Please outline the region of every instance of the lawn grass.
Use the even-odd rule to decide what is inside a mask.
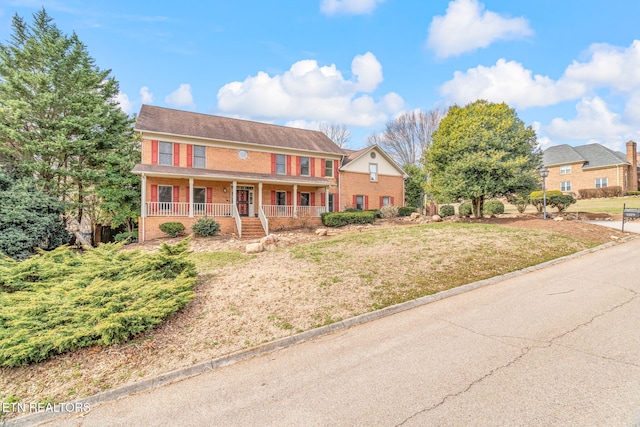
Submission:
[[[333,239],[298,246],[290,250],[292,258],[305,260],[318,265],[320,269],[340,271],[341,275],[360,278],[360,284],[373,287],[371,294],[371,309],[376,309],[403,302],[483,279],[496,276],[570,254],[603,242],[579,241],[570,237],[542,230],[513,228],[486,224],[460,223],[441,223],[421,226],[387,228],[360,233],[343,235]]]

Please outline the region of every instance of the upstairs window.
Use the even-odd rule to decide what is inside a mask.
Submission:
[[[571,172],[571,166],[561,166],[560,169],[560,174],[563,175],[570,174]]]
[[[276,157],[276,174],[280,174],[285,175],[286,173],[286,156],[283,154],[277,154]]]
[[[374,182],[378,180],[378,165],[370,162],[369,167],[370,181],[372,181]]]
[[[309,157],[300,157],[300,175],[303,176],[309,176],[310,174],[310,161]]]
[[[173,166],[173,144],[169,142],[159,142],[159,158],[158,165],[164,165]]]
[[[193,148],[193,167],[196,168],[205,168],[206,166],[206,148],[207,147],[203,146],[194,145]]]
[[[333,178],[333,160],[327,160],[329,159],[325,160],[325,177]]]

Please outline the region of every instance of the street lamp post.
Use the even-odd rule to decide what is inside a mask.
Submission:
[[[546,212],[546,178],[548,177],[549,173],[549,169],[543,166],[540,170],[539,172],[542,179],[543,199],[543,220],[546,220],[547,217]]]

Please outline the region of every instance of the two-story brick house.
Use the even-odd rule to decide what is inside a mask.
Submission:
[[[386,204],[404,205],[404,172],[380,147],[374,146],[355,152],[345,152],[321,132],[144,105],[134,125],[142,140],[142,162],[131,171],[142,176],[142,203],[138,239],[142,241],[162,236],[159,226],[162,222],[177,221],[184,223],[188,231],[197,219],[204,216],[212,217],[221,224],[221,231],[247,237],[265,235],[271,230],[320,224],[320,214],[327,211],[340,211],[350,207],[374,209]]]
[[[614,186],[621,187],[623,194],[638,190],[638,160],[637,145],[633,140],[626,143],[626,153],[615,151],[596,143],[579,146],[560,145],[547,148],[543,153],[543,163],[549,170],[549,174],[546,180],[547,189],[578,194],[579,189],[589,189]]]

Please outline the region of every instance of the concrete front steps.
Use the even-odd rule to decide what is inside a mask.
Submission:
[[[242,239],[256,239],[260,238],[265,237],[265,233],[260,221],[259,218],[241,217],[242,225]]]

